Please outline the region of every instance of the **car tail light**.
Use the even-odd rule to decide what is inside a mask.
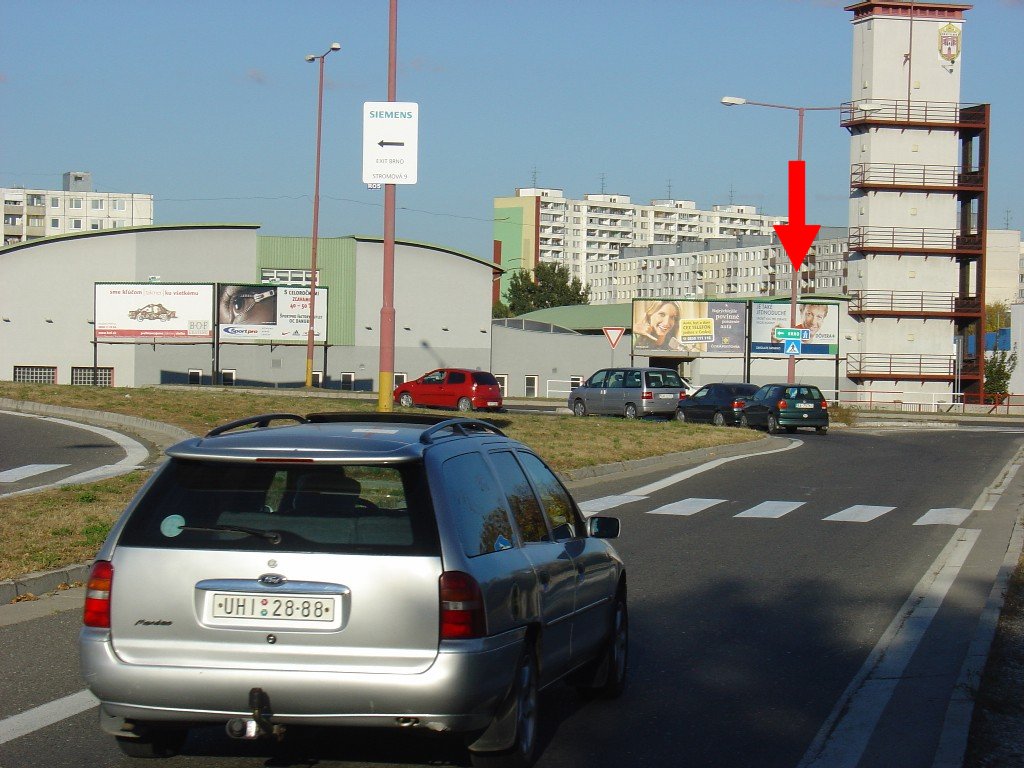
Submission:
[[[688,395],[685,391],[681,391],[679,394],[679,400],[683,400],[687,399]]]
[[[828,406],[828,404],[827,400],[822,400],[821,405],[822,410],[827,410]]]
[[[741,400],[734,400],[732,403],[732,409],[741,409],[745,406],[745,401]]]
[[[653,391],[643,391],[641,397],[641,399],[645,400],[649,400],[653,399],[654,395]]]
[[[787,400],[783,399],[778,402],[777,407],[781,410],[786,409],[788,406]]]
[[[110,628],[110,605],[113,575],[113,566],[109,561],[101,560],[95,562],[90,572],[86,587],[86,593],[83,616],[84,626],[100,628]]]
[[[440,618],[440,639],[465,639],[481,637],[486,634],[486,625],[483,598],[479,585],[473,577],[463,572],[455,571],[442,572],[439,582]]]

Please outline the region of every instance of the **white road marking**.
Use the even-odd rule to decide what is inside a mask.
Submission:
[[[895,509],[895,507],[887,506],[855,505],[822,519],[828,521],[855,522],[869,522]]]
[[[29,464],[0,472],[0,483],[13,483],[32,476],[69,466],[68,464]]]
[[[622,494],[602,497],[579,503],[580,510],[584,515],[589,516],[633,501],[642,500],[648,497],[642,495],[628,494]]]
[[[766,501],[734,516],[744,518],[780,518],[785,515],[804,505],[804,502],[777,501]]]
[[[923,525],[941,525],[946,524],[960,526],[970,515],[972,510],[959,508],[936,508],[930,510],[924,515],[912,524],[916,526]]]
[[[883,713],[899,683],[908,664],[980,534],[978,530],[958,529],[917,585],[888,627],[857,674],[842,695],[797,768],[856,768]]]
[[[683,500],[673,502],[649,511],[648,514],[659,514],[685,516],[693,515],[718,504],[725,502],[726,500],[720,499],[688,498]]]
[[[55,700],[13,716],[0,720],[0,744],[8,742],[88,710],[98,705],[98,700],[89,690],[83,690],[77,693]]]

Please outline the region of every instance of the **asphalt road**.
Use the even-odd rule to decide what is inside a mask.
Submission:
[[[672,481],[678,467],[578,483],[573,493],[590,508],[605,506],[624,521],[618,546],[629,566],[631,626],[629,689],[618,702],[584,701],[563,685],[544,692],[541,768],[620,768],[638,766],[792,767],[797,766],[932,766],[950,699],[1020,504],[1024,481],[1009,483],[993,510],[978,502],[1022,445],[1022,431],[954,429],[894,431],[835,430],[827,436],[799,434],[799,444],[777,438],[778,451],[736,460]],[[78,625],[77,596],[69,596],[66,612],[42,603],[0,607],[0,644],[8,661],[0,675],[0,768],[131,765],[99,730],[91,707],[4,743],[3,731],[13,716],[81,691],[74,640]],[[230,741],[217,727],[193,733],[182,756],[161,763],[169,768],[314,765],[354,768],[464,764],[461,752],[448,742],[415,735],[314,731],[283,745]],[[848,690],[865,672],[865,661],[882,659],[860,687]],[[923,524],[937,516],[963,518],[940,524]],[[815,740],[827,722],[833,738]],[[922,599],[907,601],[919,589]]]

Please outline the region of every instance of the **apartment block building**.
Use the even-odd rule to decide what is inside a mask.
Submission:
[[[149,194],[98,192],[92,189],[92,178],[89,172],[70,171],[63,174],[63,188],[59,190],[32,189],[19,187],[1,188],[4,214],[3,244],[8,245],[56,235],[153,224],[153,196]]]
[[[515,196],[494,198],[494,227],[495,255],[507,271],[502,282],[502,292],[515,269],[532,269],[541,261],[563,265],[572,277],[578,277],[586,286],[590,278],[589,265],[618,258],[623,248],[652,246],[674,246],[708,239],[773,234],[773,224],[786,223],[787,217],[761,214],[753,205],[715,205],[709,210],[699,209],[695,201],[662,199],[646,204],[633,203],[627,194],[587,194],[581,199],[567,198],[561,188],[517,188]]]

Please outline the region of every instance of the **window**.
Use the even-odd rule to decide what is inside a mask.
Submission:
[[[465,373],[457,371],[451,371],[448,375],[448,384],[462,384],[466,382],[466,377]]]
[[[570,376],[570,388],[580,387],[583,383],[583,377],[576,375],[574,376]]]
[[[113,367],[101,367],[97,368],[89,367],[72,367],[71,374],[71,385],[83,385],[112,386],[113,374]]]
[[[29,216],[27,222],[29,227],[44,227],[44,218],[41,216]]]
[[[355,372],[342,372],[340,375],[340,388],[343,390],[353,391],[355,387]],[[405,380],[405,374],[395,374],[395,382],[397,387],[399,375],[402,377],[402,384]]]
[[[27,199],[27,204],[30,206],[42,206],[46,203],[43,195],[35,194],[30,194]]]
[[[50,208],[60,208],[60,197],[50,197]]]
[[[525,375],[525,397],[538,397],[539,376],[535,375]]]
[[[56,376],[57,370],[55,366],[14,366],[13,379],[14,383],[32,383],[57,384]]]
[[[221,372],[221,384],[225,386],[234,386],[236,383],[236,377],[237,369],[223,369]]]
[[[503,398],[507,398],[507,384],[508,374],[495,374],[494,376],[500,389]]]
[[[202,369],[188,369],[187,376],[188,374],[188,384],[193,385],[201,385],[203,382],[203,373]]]
[[[311,371],[311,382],[313,387],[320,388],[323,386],[323,371]],[[307,315],[308,318],[308,312]]]
[[[51,218],[50,221],[50,227],[53,228],[59,228],[60,226],[60,220],[57,218]]]
[[[101,222],[94,220],[89,222],[89,229],[94,231],[102,229]]]
[[[80,198],[72,198],[69,202],[69,207],[72,209],[83,209],[83,200]]]
[[[22,219],[21,215],[7,214],[4,217],[4,224],[10,226],[20,226]]]
[[[71,219],[71,225],[73,229],[82,229],[83,224],[82,223],[82,219]]]
[[[584,528],[573,507],[571,497],[552,472],[539,458],[532,454],[520,452],[519,456],[529,476],[538,490],[544,510],[551,527],[553,540],[564,541],[579,537],[583,534]]]
[[[510,451],[497,451],[490,454],[490,458],[496,469],[506,496],[523,543],[531,543],[549,541],[550,537],[541,508],[522,468]]]
[[[103,199],[91,199],[90,202],[90,209],[95,211],[99,211],[104,210],[105,206]]]
[[[122,199],[115,199],[111,201],[110,209],[114,211],[126,211],[126,201]]]
[[[495,477],[479,453],[468,453],[448,460],[442,465],[446,491],[450,498],[458,533],[466,556],[473,557],[512,548],[514,537],[508,514],[507,505]]]

